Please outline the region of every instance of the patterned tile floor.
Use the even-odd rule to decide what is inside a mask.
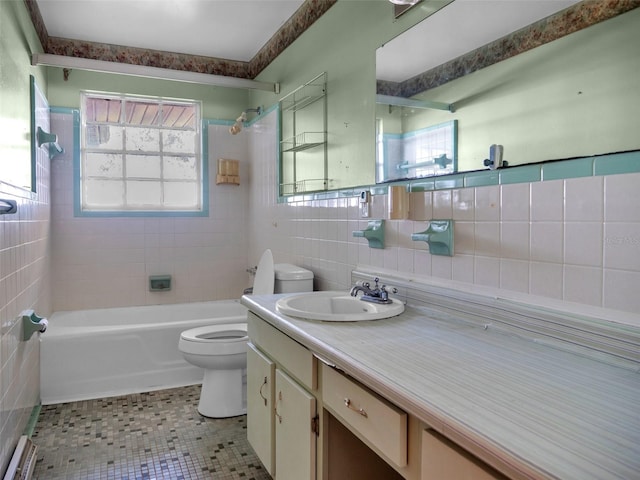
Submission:
[[[228,480],[267,480],[271,478],[262,466],[246,440],[246,416],[223,419],[211,419],[201,416],[196,410],[200,389],[199,385],[182,388],[47,406],[43,406],[32,438],[38,449],[34,479],[133,480],[196,480],[205,479]]]

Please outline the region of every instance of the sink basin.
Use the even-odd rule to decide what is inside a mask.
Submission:
[[[282,298],[276,302],[276,310],[283,314],[310,320],[333,321],[337,322],[374,320],[388,318],[401,314],[404,310],[404,303],[393,298],[391,304],[379,304],[362,300],[342,291],[321,291],[308,293]]]

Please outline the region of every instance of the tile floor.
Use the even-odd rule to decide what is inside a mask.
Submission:
[[[182,388],[47,406],[43,406],[32,438],[38,449],[34,479],[135,480],[196,480],[205,479],[228,480],[267,480],[271,478],[262,466],[246,439],[246,416],[223,419],[209,419],[197,413],[200,386],[191,386]]]

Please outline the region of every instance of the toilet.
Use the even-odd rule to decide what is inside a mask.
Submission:
[[[207,417],[220,418],[242,415],[246,413],[246,352],[248,339],[246,323],[220,324],[194,328],[180,333],[179,349],[186,361],[204,369],[204,375],[198,409],[200,414]],[[260,259],[253,285],[253,294],[263,294],[305,292],[313,290],[313,272],[300,267],[284,263],[274,265],[271,250],[266,250]]]

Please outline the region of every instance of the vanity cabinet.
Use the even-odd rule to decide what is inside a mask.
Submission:
[[[273,478],[279,480],[316,480],[317,433],[318,429],[317,402],[312,391],[317,390],[317,363],[311,352],[249,312],[248,317],[248,330],[250,339],[247,356],[247,411],[248,439],[262,463]]]
[[[311,351],[251,312],[247,315],[249,338],[247,376],[248,440],[269,473],[276,480],[481,480],[505,480],[502,476],[433,430],[426,424],[352,378],[336,367],[320,361]]]

